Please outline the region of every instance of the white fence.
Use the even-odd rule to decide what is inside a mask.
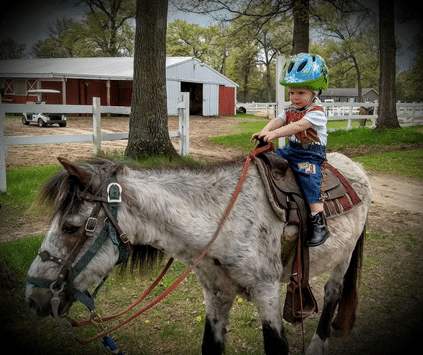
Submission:
[[[324,108],[329,121],[334,120],[347,120],[347,127],[348,129],[352,127],[352,120],[368,119],[372,120],[372,127],[376,126],[378,103],[376,102],[372,103],[346,102],[339,102],[335,103],[329,102],[320,103]],[[403,103],[399,102],[396,104],[397,108],[397,115],[401,126],[409,126],[423,124],[423,103]],[[270,118],[275,117],[275,113],[279,111],[276,103],[259,103],[254,102],[250,103],[238,103],[236,107],[243,107],[246,109],[247,113]],[[359,115],[359,107],[374,108],[374,115]]]
[[[93,143],[93,154],[96,155],[101,152],[101,141],[125,140],[128,139],[128,133],[101,133],[101,113],[114,114],[130,114],[130,107],[105,106],[101,106],[100,102],[100,98],[93,98],[93,105],[43,105],[42,108],[43,113],[51,113],[64,112],[67,114],[75,114],[77,113],[93,115],[93,134],[69,135],[22,136],[4,136],[3,129],[3,123],[6,113],[20,113],[28,111],[28,105],[24,104],[0,104],[0,192],[6,192],[7,188],[6,179],[6,168],[5,161],[7,154],[7,146],[20,145],[27,145],[50,144],[73,143],[89,142]],[[189,155],[189,93],[182,93],[178,104],[179,120],[179,131],[173,131],[168,133],[171,138],[179,138],[179,153],[183,156]]]
[[[277,105],[276,103],[259,103],[253,102],[251,103],[237,103],[237,107],[243,107],[246,109],[246,113],[249,114],[267,117],[271,118],[268,116],[275,112]]]

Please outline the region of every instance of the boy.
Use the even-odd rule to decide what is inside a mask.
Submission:
[[[261,138],[268,142],[280,137],[289,137],[289,145],[281,149],[277,149],[275,153],[286,159],[296,174],[305,198],[310,208],[313,231],[310,239],[305,244],[311,247],[323,244],[329,235],[323,215],[323,203],[320,198],[321,192],[320,185],[322,180],[321,166],[326,157],[327,131],[327,119],[323,111],[323,107],[318,106],[315,102],[321,91],[328,89],[328,69],[323,59],[319,55],[300,53],[289,58],[285,65],[281,74],[280,84],[288,88],[291,104],[276,118],[270,121],[262,131],[253,135],[251,140]]]

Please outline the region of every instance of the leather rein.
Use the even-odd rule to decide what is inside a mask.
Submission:
[[[86,257],[95,244],[97,250],[109,236],[110,232],[103,232],[107,229],[112,230],[119,236],[118,241],[113,240],[113,236],[110,236],[119,249],[119,260],[117,264],[126,260],[129,256],[132,250],[130,243],[119,226],[117,220],[117,206],[121,201],[120,196],[122,189],[116,181],[112,181],[107,188],[107,199],[84,194],[83,198],[96,203],[86,223],[85,228],[68,257],[65,261],[50,255],[48,251],[40,251],[39,255],[43,261],[53,261],[62,266],[57,280],[53,281],[34,278],[28,278],[27,282],[39,287],[49,288],[53,294],[51,301],[54,316],[58,322],[60,333],[72,336],[82,345],[103,337],[133,320],[157,304],[173,291],[201,261],[209,251],[217,238],[237,199],[247,176],[250,165],[257,155],[270,150],[274,151],[274,143],[269,143],[264,146],[262,141],[259,146],[249,152],[244,164],[241,175],[233,195],[213,237],[195,262],[170,286],[159,296],[149,304],[128,318],[112,328],[106,330],[103,323],[121,316],[134,307],[147,297],[164,276],[170,267],[174,259],[170,258],[162,272],[146,291],[135,301],[123,311],[110,317],[100,318],[94,308],[94,298],[105,279],[99,284],[92,295],[74,289],[72,281],[82,270],[95,255],[95,252],[90,258]],[[64,287],[69,285],[74,298],[87,306],[92,313],[89,320],[82,322],[71,321],[71,323],[63,321],[58,313],[58,308],[60,301],[59,294],[63,291]],[[72,269],[73,262],[87,240],[93,236],[101,208],[105,210],[109,221],[100,233],[93,245]],[[92,324],[100,326],[103,331],[95,336],[87,339],[79,339],[70,329],[74,327],[86,326]],[[105,240],[97,242],[102,234],[106,234]]]

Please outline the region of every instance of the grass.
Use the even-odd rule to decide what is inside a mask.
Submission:
[[[42,236],[33,236],[23,239],[19,239],[4,243],[0,243],[0,253],[8,262],[11,267],[17,271],[19,276],[23,282],[26,277],[26,272],[29,268],[33,260],[36,256],[39,248],[40,248],[42,240]]]
[[[0,203],[10,211],[14,215],[21,215],[27,213],[29,208],[35,199],[41,186],[45,183],[46,180],[60,170],[60,165],[50,165],[52,166],[25,167],[14,169],[8,169],[6,173],[7,177],[8,190],[7,193],[0,193]]]
[[[327,148],[328,152],[349,149],[354,149],[359,152],[362,148],[366,155],[354,158],[365,166],[368,170],[406,176],[423,180],[423,149],[403,150],[398,150],[387,152],[382,152],[371,154],[367,154],[372,149],[376,150],[382,148],[388,150],[390,146],[410,146],[423,144],[423,127],[404,127],[406,128],[378,131],[366,128],[358,128],[350,130],[339,130],[329,133]],[[250,121],[239,123],[236,129],[237,133],[211,138],[212,142],[216,144],[220,144],[227,147],[236,147],[240,149],[244,152],[247,152],[255,147],[254,143],[250,142],[251,134],[261,131],[268,121],[264,121]],[[346,121],[331,121],[328,126],[338,125]]]
[[[418,149],[414,150],[394,151],[370,154],[354,158],[354,160],[359,162],[369,170],[384,173],[405,176],[421,180],[423,180],[423,149]]]
[[[355,148],[363,146],[388,146],[398,144],[423,144],[423,127],[405,127],[401,129],[379,130],[364,128],[357,128],[349,130],[339,129],[346,126],[346,121],[330,121],[328,124],[328,129],[333,128],[337,128],[338,130],[329,133],[327,149],[330,151],[346,148]],[[260,132],[268,122],[268,120],[258,121],[249,121],[239,123],[236,129],[238,133],[215,137],[211,138],[213,143],[220,144],[229,147],[237,147],[243,150],[248,150],[255,145],[249,142],[253,133]]]
[[[398,144],[403,144],[410,145],[423,143],[423,132],[421,127],[405,127],[401,129],[373,130],[375,129],[360,128],[349,130],[340,130],[329,133],[328,144],[328,150],[336,150],[344,148],[355,148],[365,146],[369,147],[386,146],[390,146]]]

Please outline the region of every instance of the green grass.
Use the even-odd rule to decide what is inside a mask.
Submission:
[[[363,127],[349,130],[340,129],[329,133],[327,149],[331,151],[344,148],[354,148],[362,146],[386,146],[398,144],[419,144],[423,143],[423,127],[405,127],[401,129],[393,129],[380,131]],[[260,132],[268,122],[267,119],[262,121],[251,121],[239,123],[236,128],[237,133],[223,136],[213,137],[212,142],[216,144],[220,144],[229,147],[237,147],[245,151],[251,150],[254,144],[249,142],[253,133]],[[328,129],[333,128],[339,128],[346,127],[346,121],[330,121],[328,124]]]
[[[8,242],[0,243],[0,253],[8,262],[11,267],[17,271],[22,281],[26,278],[26,272],[29,268],[33,260],[36,256],[39,249],[41,245],[43,237],[41,236],[34,236],[23,239],[18,239]]]
[[[377,130],[365,128],[360,128],[349,130],[340,130],[329,133],[327,150],[335,150],[345,148],[355,148],[363,146],[389,146],[399,144],[405,144],[410,145],[423,143],[423,132],[421,128],[409,127],[405,127],[401,129],[397,129]]]
[[[423,143],[423,127],[404,127],[406,128],[379,131],[366,128],[359,128],[348,130],[339,130],[329,133],[327,148],[328,152],[351,148],[357,149],[366,148],[367,153],[372,147],[377,148],[399,145],[403,146],[405,145],[410,146]],[[400,150],[388,152],[377,153],[354,158],[361,163],[369,170],[407,176],[418,179],[423,179],[423,149],[416,149],[409,151],[404,151]],[[268,121],[267,119],[262,121],[250,121],[239,123],[235,129],[236,134],[228,134],[224,136],[213,137],[211,141],[216,144],[220,144],[227,147],[235,147],[247,152],[255,147],[255,143],[249,141],[253,133],[261,131]],[[330,127],[339,126],[347,123],[344,121],[332,121],[327,125]],[[277,140],[274,141],[277,147]]]
[[[34,201],[38,193],[40,188],[46,181],[50,177],[62,168],[58,165],[53,165],[49,166],[25,167],[11,169],[7,169],[6,173],[7,185],[7,193],[0,193],[0,203],[9,210],[10,214],[15,215],[21,215],[27,213],[29,208]]]
[[[367,170],[398,175],[405,176],[421,180],[423,180],[423,149],[418,149],[414,150],[392,151],[366,155],[354,158],[354,160],[360,162]]]

